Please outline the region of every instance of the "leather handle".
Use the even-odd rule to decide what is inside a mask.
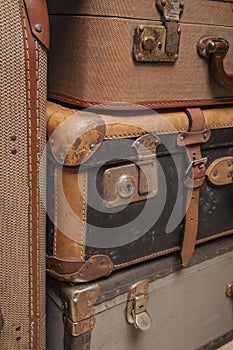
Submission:
[[[233,74],[229,74],[225,71],[224,67],[224,63],[223,61],[229,49],[229,45],[228,41],[222,38],[215,37],[211,37],[207,36],[208,37],[202,37],[199,41],[197,45],[197,49],[200,56],[210,59],[210,71],[212,75],[215,79],[218,84],[224,88],[233,89]]]

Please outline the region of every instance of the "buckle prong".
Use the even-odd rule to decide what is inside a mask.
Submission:
[[[204,167],[206,165],[208,158],[206,157],[205,157],[191,161],[186,171],[186,175],[188,175],[189,172],[191,168],[192,168],[199,165],[199,167],[200,169]]]

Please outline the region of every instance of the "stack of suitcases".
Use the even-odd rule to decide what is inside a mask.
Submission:
[[[47,175],[47,266],[48,278],[47,301],[47,350],[142,350],[171,350],[215,349],[233,339],[232,295],[233,291],[233,220],[232,209],[233,187],[233,75],[233,23],[232,19],[233,1],[229,0],[118,0],[90,0],[80,1],[48,0],[51,35],[51,48],[49,54],[49,66],[47,118],[48,148]]]

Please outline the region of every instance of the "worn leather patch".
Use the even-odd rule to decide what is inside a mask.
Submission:
[[[231,184],[233,183],[233,157],[229,156],[230,157],[224,157],[217,159],[211,164],[207,170],[206,175],[210,182],[216,186],[220,186],[224,185]]]
[[[70,167],[77,166],[88,160],[95,152],[104,140],[105,132],[105,124],[102,118],[98,115],[93,113],[70,110],[61,107],[57,109],[52,109],[52,113],[48,119],[47,126],[50,145],[52,153],[56,161],[62,165]]]

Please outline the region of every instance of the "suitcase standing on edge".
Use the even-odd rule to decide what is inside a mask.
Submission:
[[[99,109],[88,111],[71,110],[49,102],[47,111],[49,143],[51,147],[51,154],[49,158],[49,188],[55,191],[48,195],[48,211],[52,225],[48,231],[48,246],[47,269],[52,276],[61,280],[72,282],[85,282],[109,275],[112,271],[181,249],[182,262],[185,267],[194,253],[195,245],[233,233],[232,199],[233,183],[233,108],[229,106],[201,109],[195,108],[184,111],[155,112],[150,110],[127,111],[123,108],[122,112]]]
[[[233,338],[232,293],[233,235],[198,247],[196,253],[195,258],[187,269],[182,269],[174,255],[167,256],[116,273],[105,280],[101,280],[87,285],[72,285],[50,279],[48,281],[47,305],[48,325],[47,350],[114,350],[118,349],[129,350],[151,350],[155,349],[164,350],[198,350],[215,350]]]
[[[45,163],[39,164],[46,142],[46,124],[45,120],[47,76],[47,51],[49,40],[48,15],[45,1],[41,0],[0,0],[0,14],[1,36],[0,93],[1,97],[0,140],[1,157],[0,168],[0,350],[22,349],[39,350],[45,350],[45,206],[41,196],[45,197]],[[42,176],[39,183],[39,169]]]

